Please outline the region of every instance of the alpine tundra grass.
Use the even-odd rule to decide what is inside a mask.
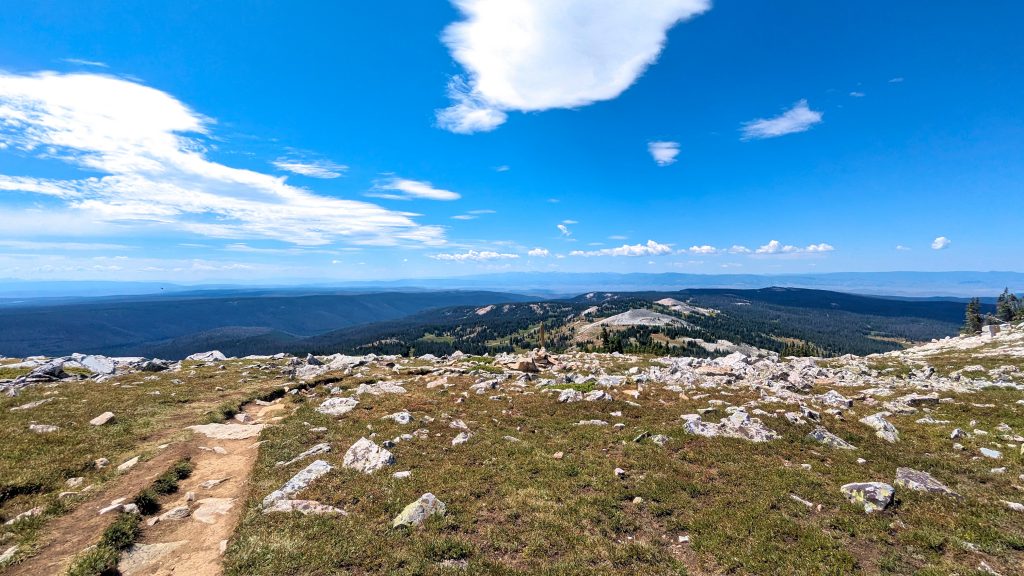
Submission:
[[[0,552],[17,547],[5,562],[18,575],[53,550],[40,544],[77,526],[65,525],[85,506],[102,506],[86,487],[123,484],[117,465],[136,456],[167,460],[126,497],[170,479],[181,444],[196,447],[195,476],[178,491],[147,499],[137,544],[118,553],[135,571],[150,551],[185,540],[189,548],[204,546],[202,506],[225,505],[240,511],[224,529],[224,556],[212,555],[213,569],[231,575],[426,574],[573,575],[594,574],[1012,574],[1024,572],[1024,481],[1021,454],[1024,407],[1019,349],[1024,330],[1017,329],[993,342],[964,337],[882,356],[814,359],[735,355],[713,360],[584,353],[452,358],[348,357],[187,361],[155,374],[137,372],[24,386],[0,405],[9,444],[0,457],[5,527]],[[843,485],[867,482],[895,485],[895,497],[870,513],[841,493]],[[106,551],[89,548],[118,517],[112,514],[89,541],[60,561],[78,571],[117,561]],[[393,527],[395,518],[428,493],[445,505],[418,525]],[[920,492],[895,481],[898,468],[924,472],[956,494]],[[819,426],[856,449],[840,449],[807,436]],[[860,420],[874,414],[895,428],[896,442]],[[235,480],[216,463],[252,455]],[[168,569],[178,561],[175,551],[144,570]],[[109,409],[114,420],[94,427],[88,420]],[[57,426],[56,431],[30,432],[31,423]],[[202,437],[187,426],[213,421]],[[367,454],[346,454],[361,439]],[[249,440],[215,440],[242,431]],[[93,462],[103,456],[111,464],[97,471]],[[215,492],[233,481],[229,499]],[[299,482],[294,479],[312,468],[320,472]],[[162,510],[181,512],[160,522]]]

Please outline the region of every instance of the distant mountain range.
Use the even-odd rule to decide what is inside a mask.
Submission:
[[[310,281],[301,284],[252,286],[225,284],[188,286],[171,283],[134,282],[64,282],[0,280],[0,305],[38,298],[68,298],[202,292],[222,290],[268,292],[283,294],[337,292],[375,292],[399,290],[479,290],[520,293],[544,297],[566,297],[592,290],[609,291],[678,290],[692,288],[718,288],[755,289],[776,286],[827,290],[874,295],[920,297],[964,297],[979,296],[992,299],[1006,287],[1019,291],[1024,289],[1024,273],[953,271],[949,272],[854,272],[774,275],[730,274],[635,273],[631,274],[597,273],[521,272],[437,278],[407,279],[383,281],[334,282]]]

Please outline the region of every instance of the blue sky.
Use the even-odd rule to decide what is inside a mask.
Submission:
[[[612,0],[495,0],[273,3],[148,2],[131,8],[111,2],[9,0],[0,14],[0,278],[277,282],[450,276],[512,270],[745,273],[913,270],[1022,270],[1024,173],[1024,7],[1020,2],[876,2],[651,0],[645,4]]]

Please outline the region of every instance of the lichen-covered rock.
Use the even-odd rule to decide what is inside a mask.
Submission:
[[[888,484],[879,482],[866,482],[862,483],[852,483],[841,486],[842,493],[853,503],[857,505],[862,505],[866,513],[870,513],[883,510],[889,506],[895,493],[894,487]]]
[[[959,497],[959,495],[937,480],[928,473],[904,467],[898,467],[896,477],[894,484],[897,486],[921,492],[936,493]]]
[[[808,438],[829,446],[836,448],[850,450],[856,449],[856,447],[830,432],[822,426],[818,426],[813,431],[808,434]]]
[[[364,437],[360,439],[350,447],[344,456],[343,467],[356,470],[366,474],[370,474],[386,466],[394,463],[395,459],[391,452]]]
[[[446,510],[446,505],[435,497],[432,493],[425,493],[416,501],[406,506],[392,522],[392,527],[396,528],[400,526],[410,526],[410,527],[422,525],[425,520],[431,516],[436,515],[444,516]]]
[[[860,422],[876,430],[876,436],[891,443],[899,442],[899,434],[897,429],[889,422],[884,418],[890,414],[886,412],[880,412],[860,419]]]

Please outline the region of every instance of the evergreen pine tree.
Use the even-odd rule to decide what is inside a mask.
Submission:
[[[965,323],[962,330],[963,334],[974,334],[980,331],[982,326],[982,318],[980,312],[980,299],[976,297],[971,299],[967,305],[965,315]]]
[[[1002,294],[1000,294],[997,300],[996,311],[996,317],[1003,321],[1007,322],[1013,320],[1015,315],[1013,304],[1016,299],[1015,295],[1010,294],[1007,287]]]

